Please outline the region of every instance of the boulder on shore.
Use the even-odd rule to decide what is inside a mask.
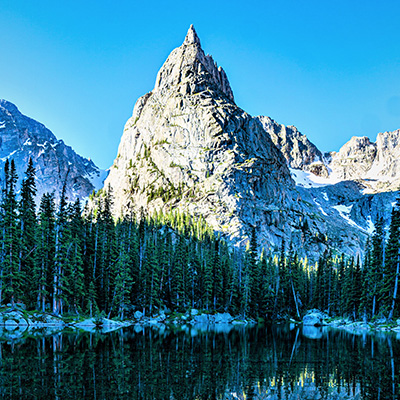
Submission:
[[[139,311],[136,311],[134,314],[134,318],[137,320],[141,319],[143,317],[143,313]]]
[[[306,314],[303,318],[303,325],[306,326],[319,326],[323,325],[323,321],[326,316],[325,314],[320,311],[315,309],[316,310],[312,310]]]

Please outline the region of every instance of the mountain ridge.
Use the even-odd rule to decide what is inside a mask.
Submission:
[[[43,124],[21,113],[15,104],[0,98],[0,185],[3,186],[4,174],[4,164],[7,159],[14,159],[17,170],[19,186],[24,176],[29,158],[32,158],[36,170],[37,202],[44,192],[55,192],[56,199],[60,194],[63,184],[67,180],[66,193],[69,201],[87,197],[95,190],[100,188],[105,177],[106,172],[99,169],[92,161],[80,156],[69,146],[65,144],[63,140],[58,140],[54,134]]]
[[[181,46],[173,50],[158,72],[153,90],[138,99],[124,129],[117,156],[103,187],[112,187],[114,195],[114,216],[118,217],[131,213],[168,211],[176,209],[205,219],[211,227],[237,245],[245,244],[256,227],[259,247],[269,248],[291,243],[303,254],[316,259],[328,247],[351,254],[362,254],[367,238],[373,231],[375,221],[382,216],[388,222],[400,180],[400,130],[378,134],[376,143],[365,137],[353,137],[337,152],[323,153],[294,126],[285,126],[266,116],[251,116],[237,105],[227,75],[211,56],[205,54],[195,29],[191,25]],[[38,196],[49,189],[59,195],[65,176],[69,181],[67,194],[70,200],[87,197],[93,190],[101,187],[107,171],[101,171],[91,161],[81,157],[42,124],[21,114],[14,104],[0,99],[0,169],[7,158],[16,158],[20,181],[29,157],[33,157],[37,172]]]

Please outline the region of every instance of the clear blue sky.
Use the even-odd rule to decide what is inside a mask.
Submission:
[[[108,168],[114,160],[125,122],[130,117],[136,99],[153,88],[157,72],[172,49],[181,45],[189,25],[193,23],[206,53],[210,53],[226,71],[238,105],[253,115],[267,115],[283,124],[294,125],[323,151],[336,150],[353,135],[366,135],[375,140],[378,131],[400,129],[400,2],[394,1],[234,1],[111,1],[64,1],[0,0],[0,97],[15,103],[23,113],[43,123],[81,155],[92,158],[99,167]]]

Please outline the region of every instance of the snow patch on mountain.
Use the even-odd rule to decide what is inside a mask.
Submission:
[[[375,230],[375,225],[372,221],[370,214],[367,218],[366,223],[367,221],[367,231],[371,236]]]
[[[335,205],[337,206],[332,206],[332,208],[336,209],[339,213],[342,218],[346,220],[349,224],[357,228],[365,231],[365,229],[361,227],[352,220],[349,216],[350,213],[353,206],[353,205],[348,206],[344,205]]]
[[[8,155],[8,156],[1,158],[1,161],[5,162],[6,160],[11,158],[12,156],[18,152],[18,150],[15,150]]]
[[[320,210],[323,215],[328,216],[328,215],[324,210],[319,202],[315,199],[314,198],[314,203],[317,205],[319,210]]]
[[[299,169],[289,168],[291,175],[297,186],[300,186],[306,188],[313,188],[322,187],[335,184],[339,182],[340,180],[332,178],[331,177],[327,178],[321,177],[316,175],[311,172]]]

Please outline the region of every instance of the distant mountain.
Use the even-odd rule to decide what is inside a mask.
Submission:
[[[375,143],[366,137],[353,137],[337,151],[323,154],[319,149],[294,127],[286,127],[277,123],[269,118],[262,116],[258,117],[266,131],[285,157],[298,190],[306,189],[302,194],[311,196],[322,212],[333,218],[341,217],[348,225],[359,229],[370,234],[374,231],[374,223],[381,216],[388,225],[390,221],[391,210],[399,193],[400,183],[400,130],[379,133]]]
[[[360,226],[343,218],[345,211],[332,207],[337,204],[333,193],[312,192],[296,184],[294,171],[315,176],[311,171],[325,178],[329,175],[324,156],[311,142],[294,127],[285,127],[266,117],[252,117],[235,104],[233,93],[224,70],[215,63],[211,56],[205,55],[195,30],[191,26],[182,45],[172,52],[158,73],[154,89],[137,100],[132,116],[126,123],[117,156],[104,185],[111,185],[115,197],[114,212],[116,216],[143,208],[150,213],[160,210],[166,211],[178,209],[203,218],[218,232],[225,234],[233,243],[242,244],[248,240],[251,230],[255,226],[260,247],[279,247],[283,241],[317,259],[329,244],[340,251],[355,254],[362,252],[368,233],[369,226],[366,219]],[[340,188],[354,197],[358,187]]]
[[[378,133],[376,142],[372,142],[368,137],[353,137],[336,152],[331,152],[323,154],[302,134],[294,127],[287,127],[277,124],[268,117],[259,117],[265,129],[286,158],[288,164],[292,169],[292,175],[298,184],[307,187],[333,184],[345,181],[357,181],[363,188],[363,192],[371,194],[399,190],[400,186],[400,130]],[[298,170],[310,173],[306,175],[299,174]],[[304,181],[300,182],[303,177]]]
[[[101,170],[91,161],[80,156],[70,147],[61,140],[57,140],[53,133],[42,124],[22,114],[15,105],[5,100],[0,100],[0,184],[3,188],[4,178],[4,165],[6,160],[14,159],[19,179],[18,189],[23,178],[30,156],[36,169],[37,198],[39,199],[44,192],[54,192],[58,198],[65,180],[67,183],[67,196],[71,201],[77,198],[84,198],[102,186],[107,173]]]

